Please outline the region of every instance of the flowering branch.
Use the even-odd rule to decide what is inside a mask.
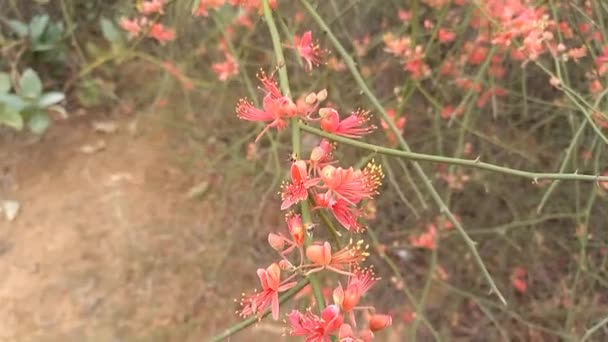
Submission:
[[[279,84],[283,93],[286,97],[290,97],[291,93],[289,85],[289,81],[280,37],[276,26],[268,0],[263,0],[263,7],[264,17],[270,32],[273,47],[278,66]],[[292,142],[292,153],[297,156],[300,155],[300,128],[297,118],[291,118]],[[314,274],[309,274],[308,278],[311,286],[318,306],[322,310],[324,306],[324,298],[317,279]],[[307,201],[301,201],[301,211],[304,224],[311,224],[311,219],[310,210]]]
[[[531,179],[535,182],[542,180],[560,180],[583,181],[608,181],[608,176],[591,175],[572,173],[552,173],[532,172],[505,167],[483,162],[478,158],[474,160],[439,156],[428,154],[405,151],[379,146],[325,132],[316,128],[300,123],[300,128],[305,131],[331,140],[374,152],[381,154],[417,161],[425,161],[470,167],[513,176]]]

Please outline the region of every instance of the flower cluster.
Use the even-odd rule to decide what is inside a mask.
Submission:
[[[243,317],[256,315],[260,318],[269,307],[275,321],[280,317],[279,294],[296,286],[295,277],[306,276],[316,272],[327,271],[346,277],[346,283],[339,282],[332,292],[333,304],[326,307],[318,317],[310,308],[304,312],[293,310],[287,316],[291,336],[305,336],[311,341],[326,341],[330,335],[337,334],[341,341],[358,340],[369,341],[374,337],[373,333],[390,325],[393,319],[388,315],[377,314],[372,306],[360,306],[361,298],[380,280],[374,274],[372,268],[362,268],[361,264],[369,254],[362,240],[355,242],[351,241],[343,248],[333,252],[330,242],[324,241],[313,242],[307,245],[305,244],[311,226],[302,221],[301,215],[291,211],[285,216],[288,233],[269,233],[267,242],[279,254],[280,260],[273,263],[265,269],[258,269],[257,273],[262,291],[256,291],[251,294],[243,294],[240,303],[241,308],[237,313]],[[356,312],[361,312],[367,321],[366,326],[357,333],[353,329],[358,328]],[[282,277],[282,273],[288,273],[287,277]]]
[[[523,0],[488,0],[475,4],[465,1],[428,0],[422,2],[431,8],[429,14],[438,11],[446,11],[445,19],[437,21],[436,17],[427,14],[414,18],[410,10],[404,8],[398,12],[398,19],[408,25],[414,20],[420,21],[426,34],[439,43],[422,45],[413,36],[388,32],[383,35],[384,50],[398,60],[409,77],[418,80],[430,78],[452,84],[463,92],[475,94],[477,108],[484,108],[491,104],[494,112],[499,98],[505,98],[510,95],[507,90],[484,80],[501,80],[508,76],[509,66],[518,64],[525,68],[528,63],[538,62],[541,57],[553,58],[557,61],[573,61],[581,64],[586,58],[595,68],[584,73],[591,93],[597,96],[605,89],[603,77],[608,73],[608,52],[602,32],[597,26],[583,22],[574,27],[571,21],[554,19],[561,15],[564,19],[572,8],[565,2],[552,3],[553,9],[542,3]],[[446,104],[440,112],[442,118],[449,119],[462,114],[465,109],[460,106]],[[589,17],[595,16],[592,1],[584,1],[581,10]],[[548,75],[546,80],[554,87],[562,87],[562,81],[554,75]],[[461,15],[466,6],[470,6],[472,15],[468,18]],[[427,58],[439,54],[446,55],[440,59]],[[481,74],[472,76],[470,70],[480,70]],[[462,43],[462,48],[454,49],[456,42]],[[591,51],[598,46],[603,47],[596,51]]]
[[[161,23],[157,22],[157,18],[163,15],[166,4],[166,0],[146,0],[138,2],[136,8],[139,14],[140,15],[132,19],[122,17],[120,21],[120,25],[128,34],[129,40],[138,37],[144,34],[148,37],[154,39],[162,44],[174,40],[176,36],[174,30],[165,26]]]
[[[319,121],[322,129],[327,132],[352,138],[359,138],[374,131],[377,127],[369,123],[370,112],[359,109],[351,113],[342,120],[338,111],[333,108],[319,108],[321,103],[327,98],[327,91],[323,90],[317,93],[308,94],[304,99],[296,104],[290,97],[284,95],[272,77],[267,75],[264,71],[260,71],[258,78],[261,84],[260,88],[264,94],[261,108],[256,107],[251,101],[245,98],[240,99],[236,108],[237,117],[243,120],[263,122],[268,123],[257,137],[256,142],[272,127],[282,131],[287,125],[287,119],[296,118],[311,122]]]
[[[312,150],[308,159],[292,159],[289,175],[290,179],[281,186],[281,210],[289,210],[285,216],[287,232],[273,232],[268,235],[268,245],[278,253],[280,259],[266,268],[257,270],[261,290],[243,296],[240,301],[241,309],[237,312],[244,317],[254,315],[261,316],[269,308],[275,321],[280,317],[279,294],[296,286],[295,279],[319,272],[329,272],[347,278],[333,289],[333,304],[326,306],[318,316],[309,308],[305,311],[292,310],[287,316],[291,336],[306,336],[308,341],[329,341],[329,336],[337,335],[340,341],[372,341],[375,332],[389,326],[392,321],[392,316],[377,314],[372,306],[360,306],[359,302],[367,291],[371,289],[378,280],[371,268],[365,268],[361,265],[368,255],[368,247],[363,240],[351,241],[345,246],[337,248],[327,241],[314,241],[312,235],[313,223],[303,221],[302,216],[293,210],[293,206],[303,201],[314,203],[313,210],[327,210],[348,233],[356,234],[364,229],[361,219],[367,214],[361,204],[377,195],[384,175],[381,167],[373,162],[361,169],[339,167],[333,155],[335,147],[329,140],[323,139]],[[261,71],[258,76],[263,94],[261,107],[256,106],[248,99],[240,99],[236,108],[237,117],[243,120],[263,122],[267,125],[257,137],[256,142],[271,128],[284,129],[293,118],[311,123],[318,123],[323,131],[351,138],[360,138],[376,129],[368,123],[370,116],[368,111],[357,109],[342,119],[336,108],[320,106],[327,97],[327,90],[313,92],[294,101],[283,93],[272,77]],[[308,70],[317,63],[314,46],[310,50],[311,36],[308,31],[296,43],[299,52],[308,64]],[[357,324],[357,318],[365,318],[365,325]]]

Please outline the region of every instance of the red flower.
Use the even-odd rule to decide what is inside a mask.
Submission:
[[[394,109],[387,109],[386,112],[388,116],[398,129],[399,132],[402,136],[404,129],[404,127],[407,121],[406,117],[402,116],[396,119],[396,114]],[[393,132],[390,128],[388,123],[382,119],[381,124],[382,128],[384,129],[388,139],[392,144],[396,143],[396,138]]]
[[[139,12],[145,15],[149,15],[155,13],[164,14],[164,0],[152,0],[148,1],[144,1],[139,3],[138,8]]]
[[[427,232],[422,234],[417,237],[411,236],[410,238],[410,242],[413,247],[424,248],[432,250],[436,249],[437,245],[436,244],[437,235],[436,228],[434,224],[427,225]]]
[[[307,31],[301,36],[295,36],[294,39],[295,44],[295,48],[302,59],[306,62],[305,69],[311,71],[313,67],[320,65],[323,52],[317,43],[313,42],[312,35],[311,31]]]
[[[345,275],[353,275],[354,273],[343,270],[353,268],[363,261],[369,254],[366,252],[367,246],[363,247],[363,241],[361,240],[354,245],[350,243],[340,250],[332,254],[331,250],[331,246],[328,242],[320,243],[315,243],[306,248],[306,257],[313,263],[309,266],[315,267],[308,272],[308,274],[326,269]]]
[[[362,212],[358,209],[350,206],[345,200],[337,199],[329,208],[330,210],[338,222],[345,228],[349,231],[358,232],[363,231],[364,227],[358,222],[358,218],[362,217]]]
[[[514,267],[512,270],[510,278],[512,285],[515,289],[517,291],[521,293],[523,293],[527,292],[527,286],[528,288],[525,278],[527,273],[525,269],[521,267]]]
[[[285,291],[295,286],[297,282],[287,282],[287,280],[281,282],[280,277],[280,273],[281,269],[277,263],[273,263],[266,269],[258,269],[257,273],[263,290],[242,298],[241,303],[242,308],[239,314],[244,317],[254,314],[261,316],[266,308],[271,307],[273,319],[278,320],[279,316],[279,302],[278,293]]]
[[[291,329],[290,334],[292,336],[307,336],[306,342],[330,342],[330,335],[339,329],[343,322],[343,318],[340,313],[339,308],[335,305],[328,305],[322,312],[320,317],[316,315],[309,309],[303,314],[297,310],[293,310],[287,317]]]
[[[370,118],[370,112],[361,110],[361,109],[351,113],[347,118],[340,120],[339,114],[334,108],[322,108],[318,111],[321,117],[321,129],[327,132],[351,138],[359,138],[372,132],[377,127],[373,125],[366,126],[366,125]]]
[[[212,68],[213,72],[217,74],[220,81],[226,81],[231,77],[237,75],[239,71],[238,66],[235,59],[231,54],[225,54],[225,61],[212,64]]]
[[[320,179],[318,178],[309,179],[306,162],[302,160],[298,160],[292,164],[290,173],[291,177],[291,183],[283,183],[282,188],[281,197],[283,201],[281,206],[281,210],[285,210],[292,206],[292,205],[308,198],[308,189],[317,184]]]
[[[172,28],[167,28],[160,23],[156,23],[151,25],[148,36],[155,39],[162,44],[164,44],[169,41],[175,40],[175,32]]]
[[[249,121],[253,121],[270,122],[255,139],[256,143],[260,139],[267,130],[271,128],[283,129],[287,126],[285,119],[295,114],[295,106],[288,97],[282,97],[278,99],[273,98],[271,94],[267,94],[263,100],[263,109],[259,109],[253,106],[253,104],[246,99],[239,99],[236,110],[238,118]]]
[[[377,191],[381,184],[384,176],[381,165],[371,162],[362,170],[354,170],[353,167],[346,169],[329,165],[323,168],[320,176],[324,183],[324,187],[328,188],[331,193],[336,195],[337,199],[342,199],[351,204],[354,205],[361,201],[361,199],[370,199],[378,193]]]
[[[225,2],[225,0],[200,0],[198,8],[196,8],[193,12],[194,17],[203,16],[207,17],[209,13],[208,12],[209,9],[214,9],[216,10],[223,6]]]
[[[131,20],[127,18],[123,17],[120,20],[120,24],[121,28],[128,32],[128,38],[130,39],[136,37],[140,34],[142,29],[141,27],[142,23],[136,19]]]
[[[320,168],[325,166],[331,163],[332,154],[334,146],[330,141],[326,139],[322,139],[318,146],[314,147],[311,152],[309,161],[314,172],[320,171]]]
[[[441,28],[440,27],[438,34],[438,40],[442,43],[448,43],[454,41],[456,35],[455,33],[445,29]]]
[[[357,306],[362,295],[368,291],[379,279],[375,277],[371,269],[356,270],[353,275],[349,277],[345,290],[340,282],[339,286],[333,291],[333,298],[335,303],[345,312],[351,311]]]

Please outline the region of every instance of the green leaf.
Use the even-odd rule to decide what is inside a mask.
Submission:
[[[13,128],[20,131],[23,127],[23,120],[19,112],[10,109],[3,105],[0,105],[0,124],[2,124]]]
[[[112,21],[104,17],[100,18],[100,24],[103,35],[105,39],[111,43],[120,43],[122,40],[122,35],[121,31],[117,29],[117,28]]]
[[[45,108],[51,105],[61,102],[65,97],[64,93],[60,92],[49,92],[44,94],[43,94],[38,101],[38,106],[41,108]]]
[[[37,111],[28,121],[28,126],[31,131],[36,134],[43,134],[49,127],[51,122],[49,117],[47,113],[41,111]]]
[[[10,91],[11,87],[11,83],[10,76],[8,73],[0,72],[0,94],[3,93],[7,93]]]
[[[16,20],[7,20],[7,24],[11,30],[15,32],[18,36],[22,38],[28,36],[29,32],[28,26],[24,23],[20,21]]]
[[[49,22],[50,17],[46,14],[42,15],[38,15],[32,18],[30,22],[29,28],[32,41],[36,42],[40,39],[44,32]]]
[[[19,83],[21,90],[21,95],[26,98],[34,99],[39,97],[42,92],[42,83],[37,73],[33,69],[29,68],[24,71],[24,72],[21,76]]]
[[[8,108],[14,111],[20,112],[22,110],[26,107],[27,107],[27,103],[20,97],[14,94],[6,93],[0,93],[0,105],[4,105]]]

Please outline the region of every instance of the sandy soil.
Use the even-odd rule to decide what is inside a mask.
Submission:
[[[200,341],[236,321],[232,299],[256,281],[248,271],[241,271],[225,254],[236,251],[229,238],[233,232],[220,225],[224,215],[207,199],[195,200],[188,197],[188,190],[203,180],[197,172],[176,166],[176,155],[184,151],[175,148],[174,134],[163,125],[148,119],[135,132],[129,129],[132,119],[113,120],[119,128],[114,133],[95,132],[91,122],[107,120],[102,117],[93,118],[89,116],[56,124],[41,141],[32,142],[30,138],[3,138],[0,145],[1,186],[0,199],[18,200],[22,208],[13,223],[0,218],[0,341]],[[233,337],[231,341],[278,340],[282,330],[279,325],[264,323],[246,333]],[[81,152],[82,147],[93,149],[101,140],[106,148],[90,153]]]

